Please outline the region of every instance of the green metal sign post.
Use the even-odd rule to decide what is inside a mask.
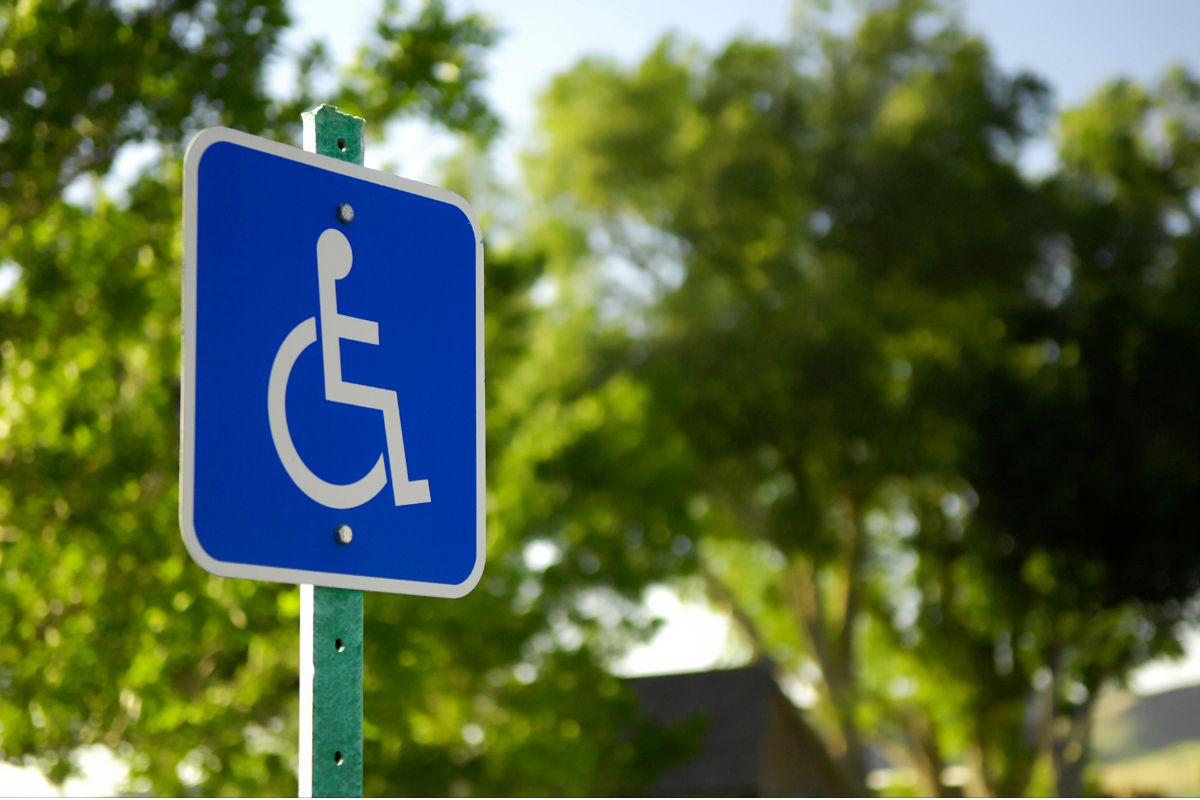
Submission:
[[[301,585],[301,656],[299,797],[361,797],[363,781],[362,737],[363,613],[363,592]]]
[[[363,789],[362,687],[363,669],[363,591],[321,587],[301,584],[300,651],[300,728],[299,797],[361,797]],[[333,106],[324,105],[303,114],[303,149],[359,165],[363,165],[364,141],[364,120],[338,111]]]

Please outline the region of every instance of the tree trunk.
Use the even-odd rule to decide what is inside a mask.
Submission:
[[[854,796],[870,795],[866,782],[867,766],[866,749],[857,725],[858,695],[854,642],[855,622],[861,609],[862,581],[860,574],[863,551],[853,503],[847,498],[840,506],[841,567],[845,570],[845,588],[838,611],[832,613],[818,585],[815,567],[810,561],[798,561],[794,567],[790,589],[792,604],[822,674],[841,734],[844,749],[838,761]]]
[[[919,794],[932,797],[944,797],[948,795],[941,778],[945,765],[937,742],[936,731],[932,722],[923,711],[918,711],[908,716],[908,731],[912,741],[910,749],[920,778]]]
[[[1091,755],[1091,736],[1095,707],[1095,697],[1098,687],[1089,687],[1090,692],[1086,701],[1073,709],[1067,734],[1057,740],[1054,747],[1054,759],[1057,795],[1061,797],[1081,797],[1085,796],[1084,772]]]

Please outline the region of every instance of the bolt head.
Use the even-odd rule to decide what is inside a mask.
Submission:
[[[339,221],[344,224],[352,221],[354,217],[354,209],[347,203],[342,203],[337,206],[336,214]]]
[[[337,543],[343,545],[349,544],[352,541],[353,535],[352,529],[347,525],[343,524],[336,527],[334,532]]]

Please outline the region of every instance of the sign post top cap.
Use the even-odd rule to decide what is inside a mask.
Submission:
[[[323,104],[311,110],[302,113],[304,146],[305,150],[357,164],[363,165],[365,120],[342,111],[331,105]]]

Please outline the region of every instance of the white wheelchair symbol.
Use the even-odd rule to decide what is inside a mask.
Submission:
[[[343,382],[339,346],[342,339],[375,345],[379,344],[378,323],[338,314],[335,283],[351,272],[353,254],[349,242],[340,231],[332,228],[322,232],[317,244],[321,338],[326,401],[382,411],[388,461],[390,465],[395,506],[431,502],[428,480],[409,481],[396,391]],[[286,337],[276,354],[269,378],[268,395],[269,422],[274,445],[288,475],[307,496],[328,508],[347,509],[362,505],[376,496],[387,483],[384,455],[380,455],[374,466],[364,477],[353,483],[341,485],[327,482],[313,473],[298,454],[291,437],[286,416],[286,395],[289,376],[297,359],[306,348],[317,341],[317,318],[310,317],[297,325]]]

